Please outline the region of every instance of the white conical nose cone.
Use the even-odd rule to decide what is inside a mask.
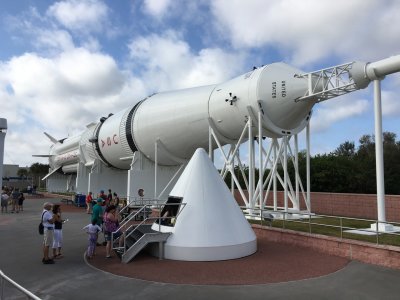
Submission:
[[[257,249],[256,237],[252,229],[226,185],[208,156],[204,149],[197,149],[180,178],[171,192],[169,196],[182,197],[184,204],[173,228],[172,234],[165,244],[165,258],[180,260],[203,261],[221,260],[237,258],[253,254]]]

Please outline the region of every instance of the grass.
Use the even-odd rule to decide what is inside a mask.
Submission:
[[[320,217],[311,219],[311,224],[309,224],[309,219],[297,220],[279,220],[277,219],[273,220],[271,226],[276,228],[280,228],[309,233],[318,234],[361,241],[377,244],[400,246],[400,233],[394,234],[379,234],[377,239],[376,233],[375,235],[364,235],[348,233],[343,231],[350,229],[361,229],[370,228],[371,224],[376,223],[373,221],[351,219],[342,219],[339,217]],[[260,224],[268,227],[268,222],[257,220],[249,220],[250,223],[255,224]],[[341,225],[343,229],[341,233]]]

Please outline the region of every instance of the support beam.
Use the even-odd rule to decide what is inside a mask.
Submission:
[[[375,139],[376,161],[377,199],[378,221],[382,222],[386,222],[385,207],[385,201],[384,178],[384,164],[383,159],[382,122],[381,94],[381,87],[380,80],[374,80],[374,107],[375,129]]]
[[[260,110],[258,113],[258,141],[259,149],[258,147],[259,155],[259,180],[258,184],[259,188],[259,205],[262,209],[264,207],[263,202],[263,194],[264,196],[263,181],[264,174],[263,165],[263,145],[262,140],[263,142],[262,122],[262,115]]]
[[[249,180],[248,197],[251,208],[254,208],[254,198],[253,200],[254,192],[254,140],[253,136],[252,127],[253,121],[251,115],[249,115],[249,125],[248,129],[249,143],[249,150],[248,148],[249,154],[249,171],[248,169],[249,175]]]
[[[158,140],[156,140],[155,145],[155,165],[154,182],[154,199],[157,199],[157,179],[158,163]]]
[[[306,202],[307,202],[308,211],[311,212],[310,190],[310,121],[307,125],[306,130],[306,139],[307,147],[306,167],[306,171],[307,191],[307,198]]]

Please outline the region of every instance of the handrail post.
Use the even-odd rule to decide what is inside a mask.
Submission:
[[[284,216],[283,220],[283,224],[282,225],[284,230],[285,228],[285,222],[286,216],[286,212],[283,212],[283,216]]]
[[[343,239],[343,221],[341,216],[339,220],[340,220],[340,238]]]
[[[311,234],[312,233],[311,224],[311,214],[309,214],[309,233]]]
[[[380,223],[379,218],[376,223],[376,242],[378,246],[379,244],[379,227]]]

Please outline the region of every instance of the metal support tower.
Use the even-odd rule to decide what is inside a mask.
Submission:
[[[258,112],[256,119],[250,117],[244,127],[240,138],[236,141],[231,141],[228,146],[223,147],[221,141],[221,136],[213,125],[212,119],[210,122],[209,130],[210,134],[210,147],[209,149],[210,157],[213,157],[212,143],[215,143],[224,160],[223,166],[221,170],[221,175],[224,179],[229,172],[231,175],[231,180],[237,189],[250,213],[254,215],[259,213],[258,208],[299,212],[301,207],[301,201],[303,201],[307,212],[310,212],[310,207],[309,185],[305,191],[299,172],[298,149],[297,143],[298,139],[297,135],[291,135],[285,136],[279,139],[275,138],[267,138],[262,135],[262,128],[260,112]],[[243,161],[239,154],[240,145],[247,140],[248,144],[248,166],[244,165]],[[278,206],[277,195],[277,180],[284,188],[283,206]],[[288,165],[292,164],[295,174],[294,184],[288,173]],[[242,177],[244,182],[244,187],[240,186],[238,174]],[[258,182],[255,181],[255,172],[258,168]],[[279,171],[278,165],[283,166],[282,171]],[[258,147],[254,147],[254,142],[258,142]],[[246,168],[248,172],[248,176],[246,176]],[[269,198],[272,189],[272,196]],[[309,159],[306,160],[309,165]],[[269,205],[266,204],[269,199]],[[236,174],[235,170],[240,173]],[[237,164],[235,169],[235,161]],[[258,157],[257,161],[254,160]]]

